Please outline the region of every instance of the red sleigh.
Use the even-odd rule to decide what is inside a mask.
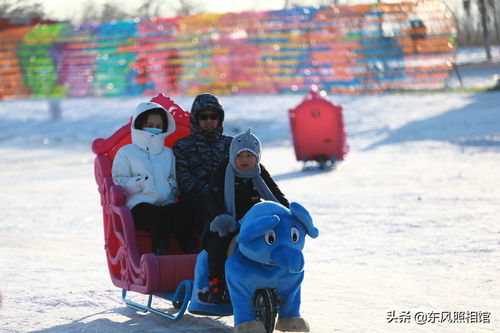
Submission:
[[[185,311],[191,295],[191,287],[197,255],[182,254],[175,238],[172,238],[169,252],[163,256],[155,256],[151,250],[151,235],[146,232],[136,232],[132,215],[129,209],[125,204],[125,195],[121,187],[113,184],[111,173],[112,163],[117,151],[124,145],[131,143],[130,121],[107,139],[99,138],[92,143],[92,151],[97,155],[95,159],[95,176],[99,191],[103,210],[103,217],[106,255],[110,276],[114,285],[123,289],[122,297],[127,306],[143,311],[149,311],[176,320],[181,318]],[[166,139],[165,145],[171,147],[176,140],[190,134],[190,114],[177,105],[169,98],[161,94],[151,100],[161,105],[172,114],[176,122],[176,131]],[[170,300],[180,309],[176,316],[151,308],[152,299],[154,295]],[[139,304],[126,298],[127,290],[149,295],[148,305]]]

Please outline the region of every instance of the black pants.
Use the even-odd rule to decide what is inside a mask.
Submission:
[[[225,264],[227,257],[227,251],[231,241],[237,234],[237,232],[230,233],[224,237],[220,237],[217,232],[211,232],[208,225],[205,231],[205,240],[204,245],[207,252],[208,260],[208,274],[210,278],[216,276],[220,278],[225,278]]]
[[[203,233],[206,224],[210,224],[211,220],[210,214],[208,206],[208,201],[207,197],[208,195],[207,191],[204,191],[193,195],[182,197],[181,201],[186,207],[188,214],[191,219],[193,227],[201,234]]]
[[[137,231],[139,230],[151,232],[152,236],[152,251],[159,254],[164,254],[168,251],[170,235],[173,233],[175,234],[180,246],[185,252],[192,253],[196,248],[196,239],[191,220],[187,211],[187,207],[181,203],[174,203],[161,206],[157,206],[147,203],[140,203],[131,209]]]
[[[210,277],[214,276],[223,277],[225,276],[225,262],[227,258],[227,250],[232,239],[237,233],[233,233],[224,237],[221,237],[216,233],[210,231],[210,225],[212,218],[208,206],[208,201],[207,199],[208,193],[205,191],[197,194],[182,198],[181,202],[185,204],[192,219],[194,228],[201,234],[202,247],[207,250],[208,258],[208,272]]]
[[[210,231],[210,224],[212,220],[208,205],[208,193],[205,191],[188,197],[184,197],[181,201],[187,206],[196,230],[200,231],[202,246],[207,251],[208,257],[208,272],[210,277],[214,276],[223,277],[225,276],[225,262],[227,258],[227,250],[232,239],[236,234],[236,233],[223,237],[219,237],[218,234]]]

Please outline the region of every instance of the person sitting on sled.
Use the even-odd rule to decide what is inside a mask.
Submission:
[[[199,294],[199,299],[205,302],[221,304],[229,302],[225,279],[225,262],[227,258],[227,251],[231,241],[237,233],[238,225],[237,221],[241,219],[253,205],[264,200],[269,200],[278,202],[289,208],[289,203],[260,161],[261,155],[261,144],[258,138],[249,130],[234,137],[230,146],[229,155],[229,160],[225,160],[214,173],[209,184],[209,208],[214,218],[210,224],[206,226],[202,238],[208,257],[208,267],[209,291]]]
[[[210,221],[210,215],[207,202],[208,188],[210,177],[219,164],[229,156],[229,148],[232,137],[223,135],[224,107],[217,97],[209,93],[204,93],[196,96],[191,107],[190,122],[191,134],[176,141],[173,148],[176,159],[176,173],[180,189],[180,200],[186,204],[190,215],[186,217],[193,221],[194,228],[201,232]]]
[[[164,145],[165,138],[174,132],[176,127],[174,117],[160,105],[154,102],[140,103],[136,108],[131,123],[131,133],[132,143],[124,146],[117,151],[112,168],[112,177],[115,184],[123,187],[126,195],[125,201],[133,216],[136,229],[152,233],[152,251],[158,255],[165,255],[169,246],[170,233],[174,232],[183,251],[187,253],[196,253],[195,238],[191,231],[192,227],[187,220],[183,219],[186,214],[186,210],[182,204],[176,202],[178,191],[175,169],[175,158],[172,150]]]

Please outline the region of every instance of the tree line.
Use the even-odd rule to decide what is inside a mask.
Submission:
[[[157,0],[148,0],[136,1],[136,6],[128,11],[120,4],[115,1],[100,1],[96,4],[96,0],[83,0],[78,2],[78,14],[65,20],[73,24],[100,24],[113,21],[145,20],[154,17],[165,17],[177,15],[187,15],[205,11],[201,1],[193,0],[175,0],[171,1]],[[8,18],[15,22],[28,21],[36,17],[48,20],[54,19],[46,11],[42,4],[42,0],[0,0],[0,18]]]

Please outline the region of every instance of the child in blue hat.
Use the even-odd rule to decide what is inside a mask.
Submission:
[[[289,208],[289,202],[273,180],[265,168],[260,162],[261,156],[261,144],[259,139],[249,130],[234,137],[229,150],[229,160],[224,160],[212,176],[209,186],[209,206],[213,219],[211,223],[205,227],[202,238],[208,257],[209,291],[199,295],[200,300],[211,303],[225,303],[229,301],[225,280],[225,271],[224,267],[230,242],[237,233],[239,224],[237,223],[255,204],[264,200],[279,202]]]

